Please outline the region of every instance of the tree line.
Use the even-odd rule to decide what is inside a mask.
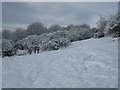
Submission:
[[[6,29],[2,30],[2,42],[3,46],[2,50],[3,56],[10,56],[15,55],[17,50],[27,50],[31,55],[32,51],[37,52],[49,50],[57,50],[60,48],[62,48],[70,45],[70,43],[75,41],[82,40],[94,37],[98,38],[108,36],[119,37],[120,35],[120,17],[118,14],[114,14],[116,15],[113,15],[108,18],[100,17],[97,23],[97,27],[92,27],[91,29],[90,25],[84,24],[71,24],[67,26],[61,26],[57,24],[51,25],[51,26],[47,28],[45,25],[40,22],[35,22],[29,25],[28,25],[27,29],[17,28],[14,32],[10,32],[12,31]]]

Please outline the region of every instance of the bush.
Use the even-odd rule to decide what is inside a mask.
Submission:
[[[79,29],[81,30],[77,29],[66,31],[66,32],[71,42],[82,40],[87,39],[93,37],[94,33],[89,29],[88,29],[82,28],[84,29]]]
[[[56,31],[58,32],[48,33],[50,34],[38,35],[31,35],[20,41],[19,44],[21,44],[25,50],[26,48],[27,50],[32,49],[33,52],[35,48],[39,48],[40,51],[52,50],[56,50],[60,48],[65,47],[69,45],[70,45],[70,41],[68,37],[65,32],[61,31]]]
[[[61,38],[53,38],[47,41],[48,40],[43,41],[41,47],[39,48],[43,51],[50,50],[57,50],[63,47],[66,47],[70,45],[70,40],[67,38],[59,37]]]
[[[15,53],[15,48],[14,50],[13,46],[9,40],[3,39],[2,42],[2,54],[3,58],[5,56],[13,56]]]

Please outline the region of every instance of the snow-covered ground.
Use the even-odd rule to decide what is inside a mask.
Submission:
[[[118,42],[116,39],[113,43],[112,38],[106,37],[108,38],[94,39],[90,39],[81,41],[73,42],[69,47],[62,49],[54,51],[47,51],[42,53],[36,54],[19,56],[7,57],[3,58],[3,88],[28,88],[78,88],[117,88],[118,86]]]
[[[0,89],[2,89],[2,57],[0,55]]]
[[[28,54],[28,51],[24,50],[18,50],[16,53],[17,56],[19,56],[23,55]]]

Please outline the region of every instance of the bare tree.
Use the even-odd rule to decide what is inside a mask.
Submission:
[[[101,17],[100,18],[97,23],[98,31],[100,33],[104,33],[105,27],[106,29],[107,21],[105,18]]]
[[[11,39],[11,34],[10,30],[4,29],[2,32],[2,37],[3,39],[7,39],[7,40]]]
[[[67,26],[67,29],[70,30],[70,29],[75,27],[73,26],[75,25],[71,24]]]
[[[22,39],[26,37],[27,35],[26,30],[25,30],[21,28],[17,28],[15,31],[15,32],[12,33],[12,39],[13,41],[17,41]]]
[[[51,32],[53,32],[61,29],[61,26],[57,24],[53,24],[55,25],[52,25],[47,29]]]
[[[47,32],[47,28],[41,23],[37,22],[30,24],[27,29],[28,36],[29,35],[40,35]]]
[[[107,21],[106,32],[107,35],[112,35],[110,34],[120,36],[120,29],[119,31],[120,27],[120,17],[117,12],[115,15],[110,16],[109,20]]]

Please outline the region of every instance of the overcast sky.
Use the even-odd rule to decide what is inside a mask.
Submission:
[[[0,32],[2,31],[2,3],[0,1]],[[1,37],[1,33],[0,33],[0,37]]]
[[[45,26],[49,26],[53,24],[58,24],[64,26],[71,24],[84,24],[84,23],[88,24],[92,26],[96,26],[96,23],[100,16],[108,17],[110,14],[114,14],[118,9],[118,7],[117,2],[95,2],[75,2],[77,3],[70,2],[72,3],[64,2],[44,2],[24,2],[3,2],[2,5],[2,19],[3,29],[6,28],[12,30],[13,30],[17,27],[19,27],[26,28],[28,24],[30,24],[34,22],[42,22]]]

